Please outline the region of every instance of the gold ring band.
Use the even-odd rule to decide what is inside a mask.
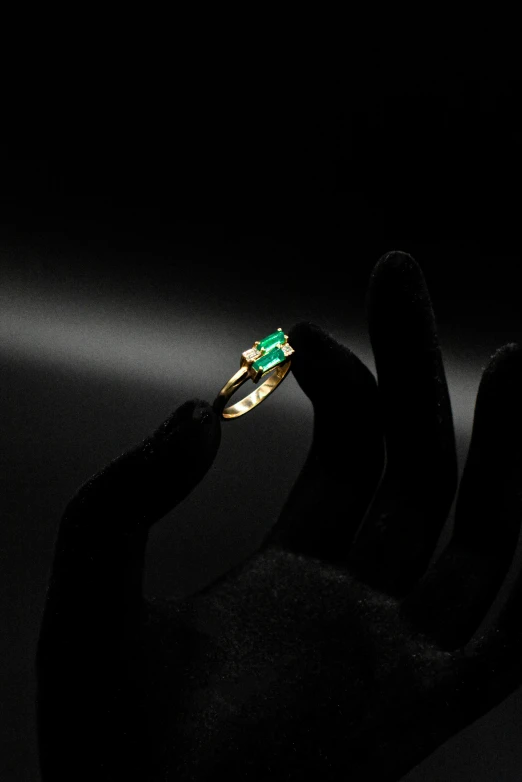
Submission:
[[[226,420],[240,417],[259,404],[278,387],[287,375],[291,364],[290,356],[295,352],[288,342],[288,336],[280,329],[261,340],[255,342],[253,346],[242,354],[240,368],[221,389],[214,403],[214,408],[221,413],[222,418]],[[273,372],[258,388],[238,402],[228,407],[224,407],[232,395],[249,379],[255,383],[273,370]]]

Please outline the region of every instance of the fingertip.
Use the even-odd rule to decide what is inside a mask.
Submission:
[[[509,475],[517,482],[521,459],[519,442],[522,432],[522,408],[520,401],[522,394],[522,349],[517,343],[509,343],[496,350],[490,359],[482,374],[475,403],[471,440],[460,493],[462,494],[461,504],[466,507],[474,504],[478,486],[485,486],[489,504],[493,506],[498,502],[498,497],[504,494]],[[466,480],[472,487],[468,493],[463,490]],[[483,513],[485,501],[481,499]],[[514,493],[518,496],[518,487]]]
[[[212,406],[207,402],[203,400],[194,400],[194,405],[192,415],[192,422],[199,426],[205,427],[206,428],[211,426],[215,421],[218,418]]]
[[[325,351],[338,350],[346,351],[347,349],[336,340],[333,335],[314,322],[308,321],[303,321],[292,327],[289,332],[289,343],[295,349],[296,353],[295,359],[298,353],[302,355],[314,353],[315,356],[317,350],[321,356]]]
[[[218,451],[221,439],[221,430],[219,418],[207,401],[194,397],[180,405],[163,423],[154,433],[151,439],[145,442],[144,456],[149,465],[148,472],[154,475],[151,481],[155,487],[157,503],[155,508],[162,508],[153,515],[156,519],[164,514],[164,508],[173,507],[183,499],[202,478],[210,467]]]
[[[413,258],[411,254],[405,251],[401,250],[391,250],[386,253],[381,257],[381,261],[388,264],[392,263],[399,264],[410,262],[411,263],[416,263]]]
[[[192,418],[193,424],[201,437],[205,438],[209,447],[215,449],[219,446],[221,431],[221,416],[219,412],[214,409],[214,406],[205,401],[198,400],[194,407]]]
[[[100,507],[116,509],[119,515],[130,523],[131,518],[139,519],[149,525],[154,523],[182,500],[203,477],[212,464],[220,444],[220,429],[219,420],[207,402],[199,399],[191,399],[180,405],[147,437],[121,454],[83,484],[67,507],[66,512],[77,514],[80,505],[86,513],[89,509]]]
[[[370,336],[377,363],[381,357],[386,362],[397,353],[396,347],[400,346],[406,361],[411,362],[412,353],[420,351],[425,354],[437,346],[438,341],[435,317],[429,291],[422,269],[412,256],[402,251],[392,251],[383,256],[375,266],[370,278],[365,301]]]
[[[411,254],[401,250],[392,250],[381,256],[381,257],[375,265],[372,272],[372,276],[376,276],[387,272],[391,270],[395,271],[399,269],[409,270],[412,269],[420,269],[419,265],[415,260]]]
[[[419,290],[427,291],[424,275],[420,266],[413,256],[406,252],[396,250],[384,254],[375,265],[370,276],[368,293],[370,298],[383,290],[388,300],[390,300],[403,290],[407,294],[413,291],[418,294]]]
[[[502,393],[509,392],[516,384],[517,388],[517,393],[520,393],[520,386],[522,383],[522,348],[515,342],[505,344],[499,348],[493,353],[484,369],[479,389],[479,393],[487,389],[495,389],[499,386],[502,386]]]
[[[289,331],[288,338],[290,345],[296,349],[305,349],[311,344],[326,336],[326,332],[317,324],[311,321],[301,321],[293,326]]]
[[[296,352],[292,356],[292,371],[301,388],[314,403],[324,398],[326,377],[335,377],[337,382],[345,389],[345,401],[352,400],[373,392],[376,388],[375,380],[371,372],[355,354],[346,346],[340,343],[329,333],[315,323],[307,321],[296,324],[289,332],[289,342]]]
[[[315,366],[315,372],[317,376],[317,367],[322,364],[332,351],[342,347],[335,339],[318,325],[310,321],[304,321],[297,324],[290,329],[288,336],[289,343],[295,352],[292,356],[292,371],[300,385],[303,378],[306,384],[311,369]]]
[[[514,367],[518,365],[522,359],[522,348],[517,342],[511,342],[499,347],[491,356],[485,371],[487,372],[496,371],[505,367]]]
[[[487,418],[494,416],[496,420],[505,420],[509,423],[516,424],[522,424],[522,412],[520,404],[520,400],[522,393],[522,347],[517,343],[508,343],[497,349],[490,359],[483,372],[478,391],[476,405],[476,414],[480,416],[483,406],[487,407]]]
[[[182,436],[185,434],[191,436],[200,432],[205,434],[219,426],[219,419],[209,403],[198,398],[193,398],[183,403],[171,413],[168,417],[155,431],[153,435],[155,440],[159,439],[165,441]]]

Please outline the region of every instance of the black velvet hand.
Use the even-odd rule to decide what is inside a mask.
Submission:
[[[290,331],[294,376],[314,405],[314,435],[310,454],[280,516],[258,552],[195,595],[183,601],[144,601],[140,590],[148,529],[189,493],[211,466],[220,442],[220,420],[208,404],[196,400],[183,404],[151,437],[89,480],[69,503],[62,518],[39,644],[37,663],[40,754],[44,780],[304,780],[397,780],[450,736],[492,708],[521,683],[522,580],[519,576],[487,632],[474,635],[498,591],[514,554],[521,517],[522,355],[517,345],[507,345],[494,355],[480,383],[469,455],[459,489],[453,538],[432,569],[428,567],[457,488],[457,470],[452,416],[430,300],[421,271],[409,256],[391,252],[374,267],[368,294],[368,318],[379,383],[355,355],[312,324],[300,324]],[[335,377],[340,393],[333,404],[321,376]]]

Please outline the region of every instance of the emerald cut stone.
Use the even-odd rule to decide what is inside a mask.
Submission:
[[[286,356],[282,349],[278,348],[274,348],[260,358],[252,364],[252,368],[255,372],[260,371],[264,373],[276,365],[282,362],[286,359]]]
[[[283,331],[276,331],[258,342],[257,349],[260,351],[268,351],[277,345],[285,343],[285,335]]]

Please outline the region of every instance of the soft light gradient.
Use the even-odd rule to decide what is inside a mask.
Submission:
[[[67,500],[91,474],[150,433],[181,402],[195,395],[211,401],[239,365],[240,353],[257,339],[280,326],[286,330],[308,312],[375,370],[369,339],[360,311],[343,319],[329,310],[328,303],[283,299],[277,323],[272,312],[251,306],[233,306],[233,297],[182,286],[163,291],[161,297],[129,276],[124,287],[112,275],[52,278],[41,259],[17,266],[21,258],[5,257],[0,279],[0,359],[2,370],[2,516],[0,555],[0,597],[3,631],[0,637],[3,676],[0,697],[4,717],[0,753],[0,779],[36,782],[37,762],[34,716],[34,654],[57,526]],[[304,461],[311,439],[313,410],[292,376],[254,414],[224,427],[222,448],[209,475],[175,514],[170,514],[151,532],[145,588],[150,592],[181,595],[201,586],[251,552],[272,523]],[[476,344],[463,343],[456,331],[450,340],[444,323],[441,332],[454,417],[461,470],[470,437],[475,396],[487,355],[478,332]],[[510,749],[510,734],[490,742],[491,727],[503,712],[510,725],[520,697],[516,694],[473,729],[467,750],[459,736],[408,776],[409,782],[439,778],[449,755],[465,766],[477,745]],[[479,779],[468,769],[469,775],[451,779]],[[332,382],[332,395],[344,393]],[[520,749],[515,761],[522,764]]]

